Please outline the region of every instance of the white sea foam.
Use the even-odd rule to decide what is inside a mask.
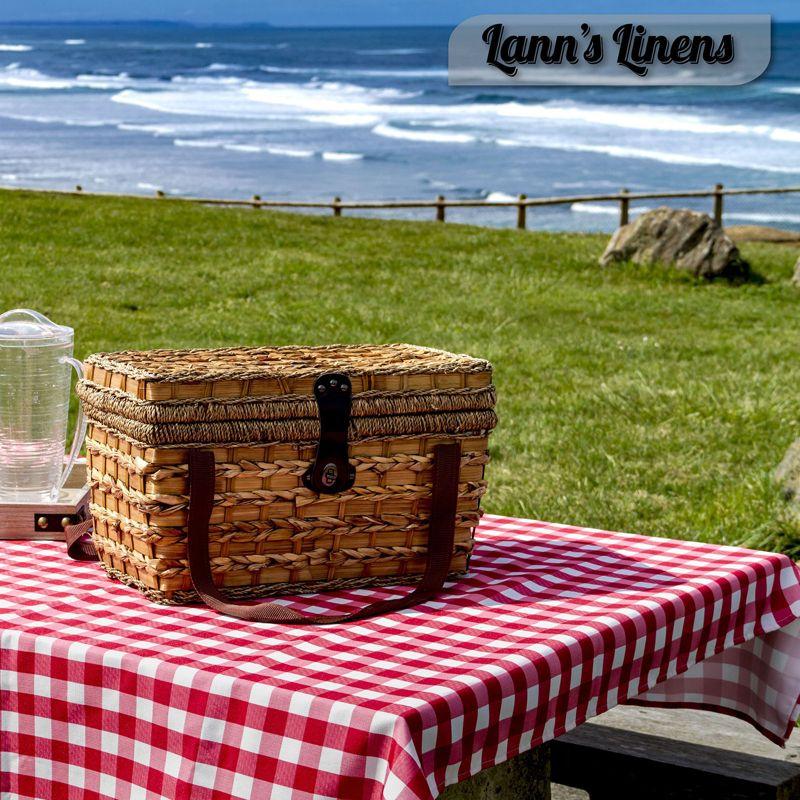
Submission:
[[[800,131],[779,127],[771,129],[770,138],[775,141],[794,142],[800,142]]]
[[[173,145],[180,147],[202,148],[205,149],[224,147],[224,142],[218,140],[202,139],[182,139],[178,138],[173,140]]]
[[[128,73],[123,72],[116,75],[80,74],[76,76],[74,83],[74,87],[79,87],[97,89],[107,89],[109,90],[118,89],[140,83],[132,79]]]
[[[754,126],[736,123],[720,123],[711,121],[694,114],[682,112],[672,113],[661,112],[650,106],[619,107],[615,106],[594,106],[589,104],[557,103],[524,104],[514,101],[493,107],[497,116],[544,121],[586,123],[596,126],[617,127],[634,130],[718,135],[723,134],[768,134],[771,128],[762,125]]]
[[[788,126],[707,116],[678,109],[667,111],[647,105],[627,109],[623,106],[558,102],[524,104],[520,102],[445,104],[415,102],[415,94],[392,87],[369,87],[343,81],[323,81],[263,83],[231,76],[199,76],[177,76],[166,90],[163,82],[155,92],[140,86],[128,87],[113,95],[112,100],[160,112],[230,120],[245,126],[248,122],[310,124],[343,127],[369,127],[376,136],[442,146],[479,141],[508,147],[530,147],[599,154],[615,158],[644,159],[682,166],[725,166],[787,174],[800,172],[800,158],[781,147],[758,148],[759,141],[790,145],[800,140],[800,130]],[[622,142],[615,129],[626,129],[632,133]],[[713,149],[693,140],[698,136],[714,144]],[[522,132],[535,129],[535,136]]]
[[[280,146],[266,146],[265,151],[273,155],[295,158],[308,158],[315,155],[315,150],[292,148]]]
[[[160,190],[161,187],[151,183],[145,182],[137,182],[137,188],[153,191]]]
[[[213,47],[213,44],[208,42],[197,42],[194,46],[198,49],[208,49]]]
[[[310,114],[302,117],[302,120],[310,123],[342,127],[370,127],[375,125],[380,121],[381,117],[373,114]]]
[[[673,151],[663,151],[617,145],[600,145],[569,142],[565,140],[529,139],[508,139],[500,137],[494,140],[498,146],[519,147],[532,147],[567,151],[596,153],[618,158],[644,159],[658,161],[663,163],[690,166],[721,166],[736,167],[770,172],[792,174],[800,173],[800,164],[796,167],[753,162],[748,159],[740,161],[712,156],[703,156]]]
[[[324,151],[322,155],[323,160],[338,162],[350,162],[362,160],[364,158],[363,154],[331,151]]]
[[[288,67],[277,65],[261,65],[260,70],[270,74],[304,75],[309,76],[325,76],[331,78],[345,78],[349,79],[363,77],[410,78],[432,78],[447,77],[447,68],[367,68],[327,67]]]
[[[771,214],[767,213],[747,212],[724,212],[725,219],[729,219],[747,221],[766,224],[777,223],[800,224],[800,215],[788,213],[777,213]]]
[[[76,38],[72,39],[65,39],[63,43],[69,46],[77,46],[85,44],[87,40],[80,38]]]
[[[374,124],[378,121],[372,110],[376,107],[388,113],[394,106],[384,101],[404,98],[405,94],[399,90],[379,88],[372,89],[351,84],[334,82],[297,84],[289,83],[265,84],[233,78],[207,78],[183,79],[173,84],[174,88],[158,91],[142,91],[127,89],[114,95],[113,101],[167,113],[217,117],[254,118],[283,120],[288,117],[317,116],[332,124]]]
[[[174,84],[204,85],[213,86],[241,86],[250,83],[244,79],[234,76],[217,77],[207,76],[193,76],[175,75],[169,81]]]
[[[243,69],[243,65],[215,62],[213,62],[202,69],[209,72],[214,72]]]
[[[75,82],[69,79],[63,79],[51,77],[31,68],[20,68],[15,63],[0,70],[0,88],[6,87],[14,89],[62,90],[72,88]]]
[[[779,223],[800,224],[800,214],[782,213],[736,212],[725,212],[725,219],[747,221],[765,224]],[[615,216],[619,216],[619,209],[616,203],[603,204],[599,203],[577,202],[570,205],[570,210],[574,212],[598,215]],[[653,210],[651,206],[632,205],[630,209],[631,217]]]
[[[223,145],[223,149],[236,152],[253,153],[264,152],[264,148],[258,145],[243,143],[227,143]]]
[[[577,202],[570,205],[571,212],[599,215],[614,216],[619,216],[619,209],[618,204],[614,203],[603,204],[605,203]],[[630,207],[630,215],[632,216],[652,210],[650,206],[643,206],[638,205]]]
[[[402,56],[422,54],[430,51],[420,48],[388,48],[386,49],[373,49],[357,50],[356,53],[360,55],[378,56],[385,55],[398,55]]]
[[[31,122],[42,124],[57,124],[72,127],[90,127],[119,126],[119,124],[116,120],[106,119],[101,120],[88,118],[78,119],[58,116],[36,115],[31,115],[8,113],[0,111],[0,117],[22,121]]]
[[[235,152],[252,153],[265,153],[277,156],[295,158],[309,158],[318,154],[312,149],[295,148],[279,145],[233,142],[217,139],[205,139],[201,138],[189,139],[175,138],[173,142],[174,146],[204,149],[212,149],[217,148]]]
[[[659,111],[649,106],[638,106],[631,110],[624,107],[569,103],[539,103],[525,104],[515,101],[498,104],[457,104],[447,105],[398,102],[413,99],[420,94],[391,87],[366,87],[342,81],[312,81],[305,83],[261,83],[234,77],[195,77],[175,76],[173,84],[207,86],[209,91],[171,95],[164,92],[126,93],[112,99],[160,111],[218,116],[263,116],[270,111],[281,116],[303,112],[305,121],[354,126],[388,124],[395,119],[411,126],[444,127],[451,124],[470,125],[475,130],[485,130],[499,125],[511,131],[533,120],[548,126],[562,136],[565,126],[574,129],[571,140],[580,140],[584,131],[620,128],[643,132],[767,138],[776,141],[800,141],[800,130],[761,124],[713,121],[692,113]],[[476,138],[473,133],[457,132],[435,139],[426,132],[426,140],[453,143],[466,136]],[[381,127],[376,134],[411,139],[413,134],[395,126],[394,130]],[[236,89],[238,94],[212,95],[214,89]],[[500,136],[509,141],[513,136]]]
[[[488,202],[501,203],[503,202],[516,201],[518,198],[512,195],[505,193],[501,191],[493,191],[488,194],[484,199]]]
[[[21,67],[19,63],[12,63],[0,69],[0,91],[4,88],[51,91],[53,90],[62,91],[74,89],[117,90],[127,87],[135,87],[143,89],[157,88],[164,85],[159,81],[153,80],[133,79],[125,72],[114,75],[89,73],[77,75],[73,77],[56,77],[41,72],[33,68]]]
[[[388,123],[380,123],[371,130],[374,134],[390,138],[421,142],[444,143],[470,143],[475,141],[476,137],[472,134],[456,132],[448,132],[437,130],[411,130],[394,126]]]
[[[33,47],[28,45],[22,44],[16,44],[0,43],[0,52],[27,52],[33,50]]]

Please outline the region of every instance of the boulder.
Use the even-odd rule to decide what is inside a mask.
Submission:
[[[749,271],[748,263],[743,260],[736,245],[709,215],[689,210],[662,207],[642,214],[632,222],[619,228],[613,235],[600,260],[601,266],[624,261],[631,261],[638,264],[668,264],[699,277],[710,278],[722,277],[733,278],[745,277]]]

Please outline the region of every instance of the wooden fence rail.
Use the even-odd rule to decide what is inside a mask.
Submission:
[[[619,204],[619,224],[628,224],[632,202],[651,199],[712,198],[712,214],[716,223],[721,226],[723,221],[725,197],[747,195],[767,195],[800,193],[800,186],[785,187],[727,188],[718,183],[711,189],[653,192],[631,192],[624,188],[615,193],[541,197],[529,197],[522,193],[516,198],[496,201],[484,199],[450,200],[439,194],[434,200],[344,201],[337,195],[331,202],[320,201],[265,200],[259,195],[253,195],[250,200],[236,199],[189,197],[169,195],[158,189],[153,197],[163,201],[195,203],[209,205],[242,206],[260,208],[329,209],[335,217],[341,217],[343,210],[415,209],[434,209],[436,222],[445,222],[447,208],[513,208],[517,210],[516,227],[522,229],[526,228],[528,208],[591,202],[615,202]],[[65,191],[41,189],[23,189],[19,187],[0,187],[2,189],[74,195],[84,195],[108,197],[142,197],[142,195],[122,195],[87,192],[79,184],[74,191]]]

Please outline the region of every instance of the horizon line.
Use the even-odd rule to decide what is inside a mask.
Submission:
[[[397,24],[399,23],[376,23],[360,24],[356,23],[316,25],[297,25],[275,24],[265,20],[255,20],[235,22],[145,18],[111,18],[107,19],[97,18],[75,19],[24,19],[0,20],[0,26],[27,26],[108,25],[112,26],[125,25],[192,27],[205,27],[238,28],[252,26],[268,27],[276,29],[313,30],[358,28],[426,28],[449,27],[457,25],[463,20],[451,22]],[[772,15],[772,23],[800,23],[800,18],[786,18]],[[736,14],[727,14],[726,16],[736,16]]]

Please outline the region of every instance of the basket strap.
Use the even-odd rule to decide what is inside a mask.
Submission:
[[[189,456],[190,495],[188,529],[188,555],[191,578],[198,595],[210,608],[227,615],[254,622],[297,624],[328,624],[354,621],[403,609],[432,598],[441,590],[449,572],[454,545],[461,449],[459,442],[435,445],[432,504],[429,528],[429,539],[426,566],[420,582],[414,590],[398,598],[373,602],[353,612],[338,615],[304,614],[273,602],[243,605],[228,601],[214,584],[209,555],[209,523],[214,501],[215,477],[215,460],[211,450],[192,450]]]
[[[72,526],[67,526],[64,530],[68,556],[74,560],[83,561],[98,561],[99,557],[89,535],[92,531],[93,527],[93,520],[90,515],[88,518]]]

